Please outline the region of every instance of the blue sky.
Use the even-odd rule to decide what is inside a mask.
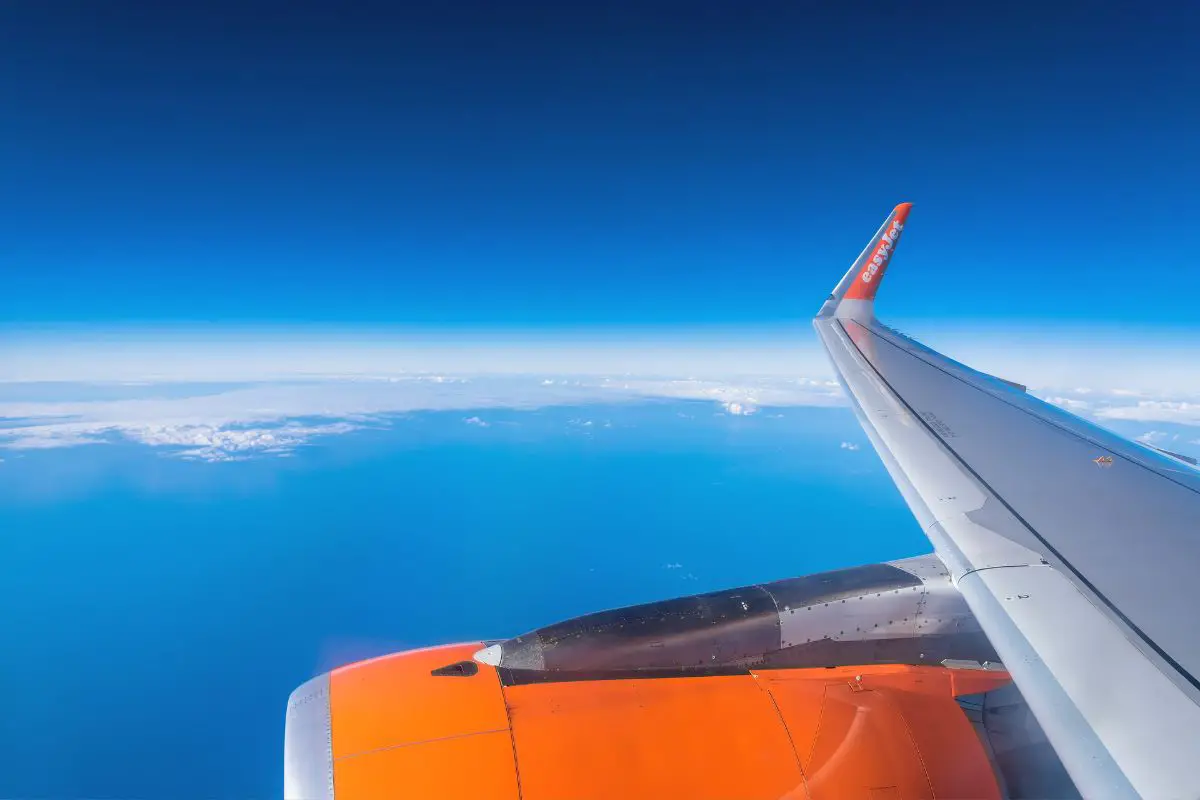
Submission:
[[[1200,172],[1196,140],[1200,72],[1188,44],[1200,4],[1054,4],[721,2],[392,4],[62,2],[6,4],[0,19],[0,517],[17,579],[0,583],[0,637],[20,657],[0,662],[0,679],[16,698],[0,721],[0,748],[17,767],[0,775],[0,795],[193,797],[277,795],[284,699],[316,670],[382,652],[463,638],[504,636],[585,611],[919,553],[929,547],[846,406],[807,321],[889,210],[901,200],[917,204],[880,300],[881,317],[958,359],[1024,384],[1047,401],[1154,445],[1200,456],[1200,333],[1191,242]],[[460,586],[503,586],[483,601]]]
[[[1188,260],[1200,166],[1194,148],[1200,73],[1178,36],[1200,21],[1195,3],[1157,3],[1154,15],[1118,4],[1056,3],[1031,12],[1020,6],[760,3],[749,10],[724,3],[357,5],[261,2],[192,8],[136,3],[13,6],[0,13],[0,107],[8,113],[0,150],[5,282],[0,298],[0,447],[22,449],[124,439],[224,454],[280,436],[296,443],[407,411],[690,399],[757,407],[825,406],[839,397],[807,321],[888,210],[901,199],[917,205],[879,304],[882,318],[968,364],[1007,377],[1098,421],[1200,426],[1200,332],[1194,298],[1200,279]],[[132,384],[115,400],[95,384]],[[442,376],[471,379],[442,386],[420,382]],[[479,377],[532,376],[519,385]],[[562,377],[586,378],[564,391]]]
[[[1,155],[4,283],[0,320],[21,331],[65,324],[319,325],[450,329],[666,328],[786,322],[809,315],[893,204],[908,199],[917,205],[887,292],[886,305],[915,318],[1194,324],[1198,271],[1188,268],[1200,165],[1194,146],[1200,73],[1180,37],[1200,21],[1195,3],[1157,3],[1153,15],[1130,4],[1057,3],[1044,5],[759,3],[751,10],[724,3],[395,6],[259,2],[185,8],[172,4],[17,4],[0,21],[0,106],[6,110]]]

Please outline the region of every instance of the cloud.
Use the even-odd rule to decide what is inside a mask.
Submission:
[[[46,449],[108,443],[122,439],[153,447],[174,448],[174,454],[182,458],[209,461],[225,461],[253,455],[269,454],[286,455],[314,437],[347,433],[361,427],[347,422],[334,422],[310,425],[290,423],[267,427],[237,428],[223,428],[201,424],[112,424],[76,422],[41,427],[33,426],[0,430],[0,445],[10,449]]]
[[[677,562],[669,563],[664,565],[664,568],[670,570],[681,569],[683,565]]]
[[[225,384],[137,383],[132,382],[53,384],[0,382],[0,449],[46,449],[134,441],[184,457],[217,461],[256,455],[290,453],[311,439],[389,423],[395,415],[413,411],[477,411],[499,408],[526,410],[552,406],[637,403],[653,399],[710,401],[732,414],[749,415],[761,404],[830,406],[842,401],[828,382],[817,379],[771,378],[741,379],[732,383],[693,379],[624,379],[610,378],[431,374],[418,376],[362,376],[350,378]],[[484,416],[476,413],[464,418],[466,424],[489,428]],[[597,426],[594,420],[576,419],[571,423],[587,429]]]
[[[1080,411],[1085,410],[1091,407],[1090,401],[1058,396],[1051,396],[1042,398],[1047,402],[1071,411]]]
[[[1200,425],[1200,401],[1140,400],[1132,405],[1113,405],[1096,410],[1096,416],[1101,419],[1167,422],[1188,425]]]
[[[769,328],[675,329],[654,332],[634,329],[530,331],[353,329],[282,328],[202,330],[173,325],[157,329],[134,326],[103,328],[97,326],[7,330],[0,337],[0,381],[100,381],[117,382],[248,381],[379,376],[531,375],[549,383],[618,375],[723,378],[733,375],[766,375],[782,378],[797,374],[830,376],[828,363],[807,325]]]
[[[1133,421],[1171,423],[1185,425],[1200,426],[1200,394],[1171,396],[1162,394],[1155,396],[1145,391],[1126,388],[1104,390],[1077,388],[1072,390],[1048,391],[1033,391],[1041,399],[1077,415],[1102,423],[1109,421]]]
[[[240,460],[255,455],[271,454],[281,457],[291,456],[294,450],[315,437],[347,433],[360,427],[346,423],[328,423],[330,424],[305,426],[291,424],[273,428],[233,430],[221,430],[200,426],[189,429],[160,428],[149,430],[141,437],[126,432],[126,436],[149,446],[185,446],[175,454],[182,458],[214,462],[219,461]]]
[[[376,374],[232,383],[159,382],[128,379],[84,383],[0,382],[0,449],[25,450],[136,442],[181,457],[214,461],[290,453],[316,438],[389,424],[397,415],[417,411],[462,411],[465,424],[487,427],[488,410],[641,403],[656,400],[703,401],[721,413],[742,416],[785,407],[833,407],[847,404],[838,383],[825,377],[740,376],[723,379],[697,377],[550,375],[544,372],[527,375],[456,374],[440,371],[417,375]],[[1077,387],[1034,392],[1056,406],[1135,435],[1145,428],[1128,429],[1134,422],[1200,426],[1200,393],[1167,395],[1126,388],[1106,390]],[[612,424],[598,420],[574,419],[570,424],[588,429]],[[694,408],[677,411],[680,418],[695,419]],[[843,441],[841,449],[856,451],[860,445]]]
[[[721,404],[727,413],[734,415],[748,416],[756,413],[757,409],[754,405],[731,401]]]
[[[739,414],[754,413],[759,407],[802,406],[836,406],[846,404],[838,382],[820,378],[780,378],[760,377],[722,381],[706,379],[606,379],[605,384],[633,394],[649,397],[702,400],[709,400],[719,403],[729,413]]]

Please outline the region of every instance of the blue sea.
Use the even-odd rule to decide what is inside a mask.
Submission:
[[[670,402],[479,412],[488,424],[464,424],[470,413],[426,412],[397,416],[384,425],[317,440],[289,454],[218,463],[182,460],[160,449],[129,442],[5,453],[0,468],[0,642],[0,678],[7,692],[0,724],[0,797],[77,798],[151,798],[272,797],[281,794],[284,704],[291,689],[320,670],[381,653],[439,643],[508,636],[583,612],[928,552],[928,545],[847,408],[763,408],[751,417],[724,414],[711,402]]]

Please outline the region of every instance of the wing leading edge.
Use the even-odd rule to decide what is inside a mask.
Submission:
[[[1200,471],[1137,445],[1026,394],[1021,387],[968,368],[878,323],[874,313],[875,294],[905,225],[910,204],[895,209],[820,310],[813,324],[863,427],[976,617],[994,644],[1083,796],[1200,797],[1200,633],[1186,598],[1200,560]]]

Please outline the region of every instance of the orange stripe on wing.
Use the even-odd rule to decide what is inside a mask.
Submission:
[[[886,225],[883,232],[875,243],[858,274],[845,293],[844,300],[873,300],[889,263],[894,254],[911,208],[912,203],[902,203],[893,210],[890,223]]]

